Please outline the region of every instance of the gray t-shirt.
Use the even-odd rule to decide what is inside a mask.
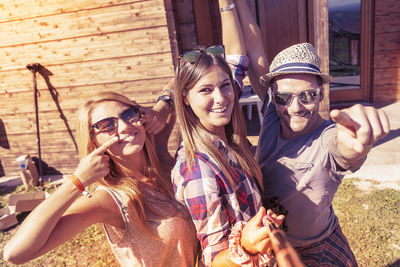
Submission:
[[[335,124],[331,121],[327,121],[319,128],[313,132],[290,140],[280,138],[280,121],[273,104],[268,103],[268,95],[265,100],[268,104],[264,113],[264,118],[257,150],[256,156],[262,171],[264,184],[263,198],[279,197],[280,202],[288,212],[287,218],[288,230],[287,235],[292,245],[296,247],[304,246],[324,239],[330,235],[337,225],[338,221],[331,204],[343,176],[349,172],[343,172],[338,169],[332,156],[328,150],[328,144],[336,132]]]

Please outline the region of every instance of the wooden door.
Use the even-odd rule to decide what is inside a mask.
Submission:
[[[307,4],[306,0],[257,0],[253,0],[249,2],[255,3],[257,15],[255,14],[256,17],[260,26],[260,29],[263,35],[263,41],[268,58],[271,62],[275,55],[283,49],[297,43],[309,41],[307,35],[308,31]]]

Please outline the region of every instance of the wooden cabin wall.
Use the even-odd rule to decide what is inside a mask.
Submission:
[[[374,102],[399,101],[400,99],[400,17],[400,5],[398,0],[379,0],[375,1],[374,42],[374,67],[373,71],[374,75],[373,98]]]
[[[0,56],[2,60],[0,64],[0,158],[3,175],[17,175],[20,169],[15,160],[19,155],[28,154],[37,157],[36,129],[32,74],[26,67],[29,63],[39,63],[46,68],[45,78],[37,73],[38,106],[42,159],[48,165],[62,173],[69,173],[77,167],[78,159],[75,143],[76,113],[79,103],[100,92],[107,91],[116,91],[136,100],[139,104],[153,105],[163,86],[173,75],[172,53],[175,48],[173,23],[167,24],[167,15],[171,21],[172,8],[170,0],[68,0],[3,0],[0,4]]]

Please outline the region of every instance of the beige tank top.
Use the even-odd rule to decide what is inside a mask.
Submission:
[[[152,236],[147,235],[139,226],[135,226],[128,216],[128,210],[123,200],[122,193],[109,188],[101,187],[97,189],[104,189],[113,197],[119,208],[123,219],[125,223],[125,229],[121,229],[110,225],[104,224],[103,225],[108,241],[115,255],[121,266],[194,266],[199,245],[196,235],[196,231],[186,207],[175,200],[167,197],[163,194],[143,187],[144,192],[145,210],[147,218],[147,223]]]

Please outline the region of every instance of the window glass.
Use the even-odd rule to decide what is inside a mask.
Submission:
[[[361,21],[361,0],[328,0],[329,16],[329,52],[330,60],[329,64],[330,74],[334,79],[330,85],[330,90],[360,89],[360,43]]]

